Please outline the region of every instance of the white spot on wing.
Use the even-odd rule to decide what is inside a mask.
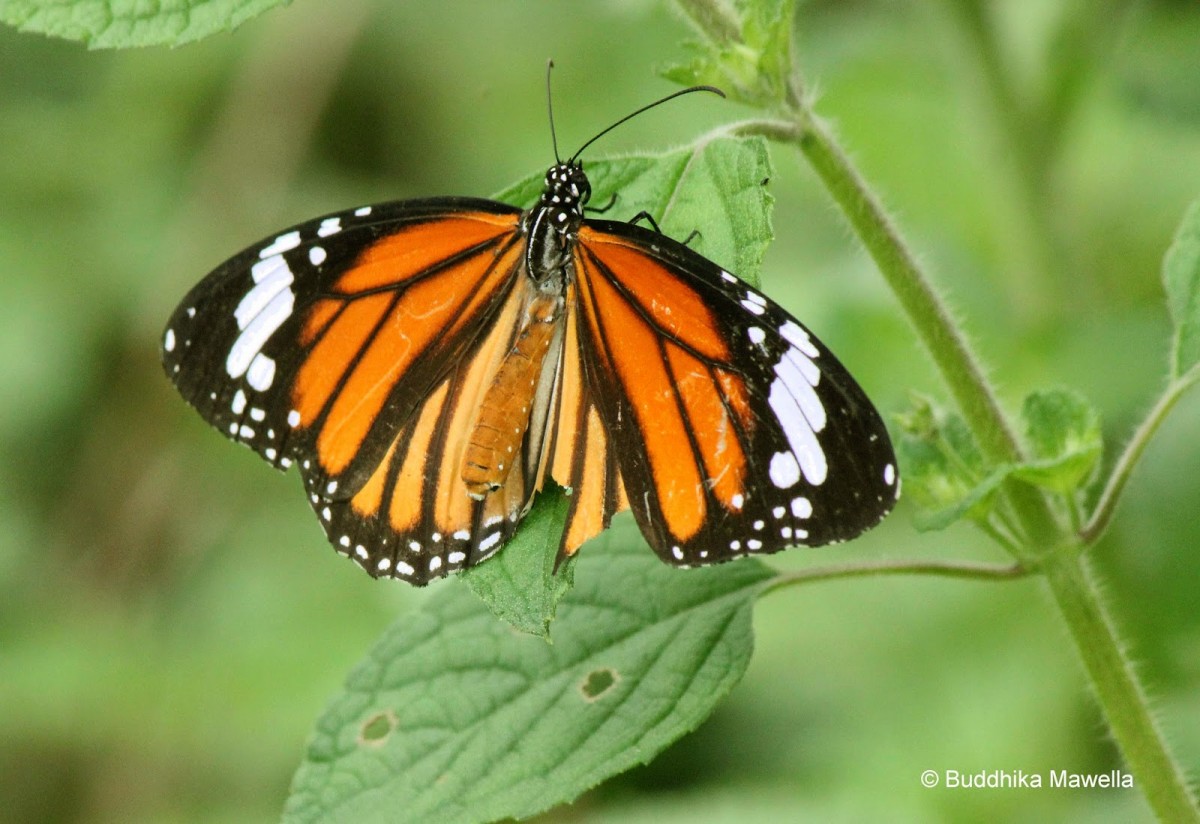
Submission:
[[[785,386],[783,379],[779,378],[772,383],[768,400],[787,439],[792,452],[808,482],[816,486],[824,482],[827,472],[826,459],[809,422],[792,394]],[[776,461],[773,457],[771,475],[774,482]],[[781,488],[786,488],[792,484],[775,483]]]
[[[371,206],[363,206],[365,207],[360,207],[354,210],[354,215],[361,217],[371,214],[372,208]]]
[[[309,249],[309,261],[314,266],[319,266],[326,260],[327,256],[326,250],[323,247],[315,246]]]
[[[231,409],[234,414],[240,416],[243,412],[247,404],[247,399],[245,394],[240,388],[235,394],[232,400]]]
[[[323,219],[317,233],[319,237],[327,237],[341,231],[340,220],[340,216]]]
[[[251,275],[256,285],[241,299],[234,313],[239,329],[244,330],[280,292],[289,287],[295,278],[282,255],[276,255],[254,264],[251,268]]]
[[[230,377],[237,378],[245,374],[250,364],[270,337],[291,315],[294,305],[294,295],[290,289],[286,289],[276,295],[261,312],[257,314],[235,341],[229,352],[226,363],[226,369]]]
[[[787,340],[811,358],[819,357],[819,351],[812,341],[808,333],[795,322],[788,320],[779,329],[780,334]]]
[[[811,502],[806,497],[800,496],[793,499],[791,503],[791,511],[795,518],[802,519],[806,519],[812,516],[813,510]]]
[[[895,469],[892,463],[888,463],[885,467],[883,476],[886,485],[890,486],[894,484],[895,480]]]
[[[790,488],[796,484],[800,477],[800,468],[794,455],[789,452],[776,452],[771,459],[769,469],[769,477],[775,486],[782,489]]]
[[[260,258],[266,258],[296,248],[300,243],[300,232],[297,230],[278,236],[271,244],[261,250],[259,254]]]
[[[246,381],[255,391],[263,392],[270,388],[274,378],[276,366],[274,359],[261,353],[255,355],[248,368],[246,375]]]
[[[763,315],[765,310],[763,306],[748,299],[743,299],[739,302],[742,306],[755,315]]]
[[[795,404],[803,414],[812,432],[821,432],[827,423],[825,409],[808,378],[801,370],[791,355],[796,354],[799,358],[798,350],[792,349],[775,367],[777,379],[772,386],[772,393],[774,393],[776,386],[782,382],[784,391],[794,400]],[[804,360],[811,365],[810,361]]]
[[[174,333],[173,329],[168,329],[165,334],[163,347],[165,351],[170,352],[174,350],[176,343],[175,333]]]

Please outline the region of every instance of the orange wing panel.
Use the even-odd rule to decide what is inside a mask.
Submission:
[[[716,361],[727,361],[729,356],[728,346],[717,330],[717,325],[710,310],[690,288],[645,254],[610,236],[598,233],[584,226],[580,231],[580,239],[608,270],[610,275],[666,333],[690,346],[704,356]]]
[[[367,344],[372,333],[394,299],[394,295],[381,293],[349,303],[321,339],[308,354],[297,375],[293,391],[293,403],[300,416],[301,426],[307,427],[312,425],[331,398],[343,374],[361,349]],[[322,307],[331,302],[317,303],[322,315],[327,311]]]
[[[737,510],[742,507],[734,502],[745,492],[746,458],[733,424],[707,368],[697,359],[676,346],[667,343],[666,350],[676,388],[682,400],[704,465],[704,469],[715,496],[728,510]]]
[[[334,286],[337,293],[350,294],[371,290],[392,288],[424,273],[463,252],[514,230],[516,217],[509,215],[492,215],[481,212],[462,217],[442,217],[436,220],[405,227],[368,247],[351,268],[339,277]]]
[[[520,247],[514,243],[500,258],[486,250],[413,279],[405,272],[392,272],[395,288],[362,296],[318,301],[306,323],[305,331],[326,323],[338,303],[346,307],[325,330],[298,373],[294,389],[294,402],[303,426],[310,426],[325,409],[329,411],[317,439],[317,450],[323,470],[332,476],[344,471],[354,458],[394,389],[419,356],[437,342],[459,333],[520,262]],[[416,255],[386,257],[391,264],[428,263],[425,257]],[[355,268],[338,282],[355,282]],[[450,221],[477,229],[477,221]],[[392,236],[380,244],[395,244]],[[496,227],[486,224],[494,236]]]
[[[700,470],[689,456],[681,456],[680,451],[689,449],[688,429],[673,386],[673,379],[662,356],[659,338],[606,277],[580,278],[580,291],[586,304],[594,339],[602,341],[634,410],[649,463],[658,500],[670,531],[681,540],[687,540],[701,528],[706,517],[707,503]]]

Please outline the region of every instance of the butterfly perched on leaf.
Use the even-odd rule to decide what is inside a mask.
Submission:
[[[577,154],[549,168],[539,200],[528,210],[484,198],[442,197],[362,206],[315,219],[271,235],[225,262],[192,289],[169,319],[162,343],[163,367],[183,396],[207,421],[281,470],[297,465],[312,507],[333,546],[372,574],[421,584],[489,558],[512,536],[540,490],[551,480],[571,491],[558,557],[571,556],[620,512],[630,509],[648,543],[666,563],[688,566],[850,539],[881,521],[899,496],[896,462],[886,429],[871,402],[833,355],[791,315],[749,285],[649,223],[594,218],[589,203],[591,187]]]

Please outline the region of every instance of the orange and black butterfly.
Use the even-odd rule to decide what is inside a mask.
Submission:
[[[571,492],[559,554],[569,557],[629,508],[653,550],[668,564],[688,566],[850,539],[880,522],[900,493],[896,462],[885,426],[863,391],[830,352],[786,311],[727,271],[653,228],[584,216],[591,191],[578,154],[626,117],[550,168],[540,200],[528,211],[491,200],[451,197],[403,201],[339,211],[273,235],[220,265],[186,296],[167,324],[162,347],[163,367],[184,397],[207,421],[281,470],[297,464],[314,511],[333,546],[375,576],[391,576],[419,585],[487,559],[512,536],[537,492],[551,479]]]

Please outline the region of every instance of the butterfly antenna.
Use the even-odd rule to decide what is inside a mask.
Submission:
[[[698,85],[675,92],[642,107],[625,116],[594,136],[582,145],[572,156],[569,162],[574,163],[584,150],[600,138],[634,117],[648,110],[681,96],[696,92],[711,92],[725,98],[724,92],[714,86]]]
[[[553,60],[549,59],[547,64],[546,83],[547,104],[552,142],[556,163],[561,164],[561,160],[558,153],[552,103],[551,82],[551,71],[554,66]]]

